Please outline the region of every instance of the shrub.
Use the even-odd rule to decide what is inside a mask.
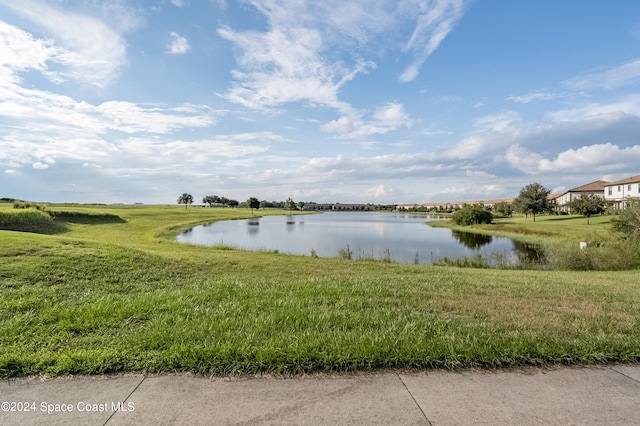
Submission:
[[[490,224],[493,219],[493,214],[483,206],[477,205],[466,205],[461,209],[453,213],[452,218],[453,222],[458,225],[462,225],[466,226],[474,224]]]
[[[16,209],[25,209],[34,208],[38,210],[45,210],[40,205],[31,202],[19,200],[15,200],[13,203],[13,208]]]

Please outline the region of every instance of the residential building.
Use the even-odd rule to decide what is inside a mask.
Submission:
[[[560,211],[569,213],[570,211],[569,203],[582,196],[589,194],[598,196],[605,199],[605,185],[610,183],[602,180],[598,180],[569,190],[555,198],[557,211]]]
[[[640,174],[627,178],[606,184],[604,188],[604,199],[612,203],[615,208],[626,208],[627,200],[629,198],[640,198]]]

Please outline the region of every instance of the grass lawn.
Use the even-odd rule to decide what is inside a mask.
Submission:
[[[197,246],[172,242],[177,231],[207,221],[249,217],[250,210],[144,206],[134,207],[77,206],[49,206],[47,210],[85,213],[61,217],[47,235],[0,230],[0,377],[36,374],[94,374],[110,372],[163,372],[186,371],[208,374],[300,373],[318,371],[343,371],[392,367],[443,368],[640,361],[640,275],[638,271],[593,272],[494,270],[395,264],[378,261],[330,259]],[[535,223],[513,218],[508,226],[559,234],[564,238],[580,237],[585,232],[606,232],[606,225],[592,218],[588,227],[584,218],[569,218],[562,224],[538,216]],[[260,211],[256,214],[284,214],[284,211]],[[10,211],[10,205],[0,205],[0,211]]]

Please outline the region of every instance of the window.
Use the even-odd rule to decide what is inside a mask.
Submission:
[[[621,191],[621,187],[622,186],[618,185],[617,190],[617,192],[620,192]]]
[[[629,184],[627,190],[630,191],[631,191],[631,184]]]
[[[608,195],[612,195],[612,187],[608,187]],[[639,185],[640,187],[640,184]]]

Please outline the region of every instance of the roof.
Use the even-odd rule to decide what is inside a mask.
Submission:
[[[640,183],[640,175],[636,175],[634,176],[630,177],[617,181],[608,183],[604,186],[611,186],[629,184],[636,183]]]
[[[602,180],[598,180],[566,191],[569,192],[584,192],[603,191],[605,186],[610,185],[610,183],[606,181]]]

